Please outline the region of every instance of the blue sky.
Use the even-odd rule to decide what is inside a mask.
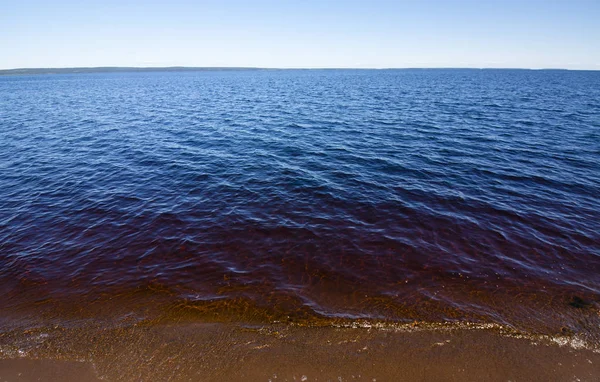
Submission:
[[[131,66],[245,66],[268,67],[499,67],[600,69],[600,0],[507,0],[337,1],[333,0],[275,1],[260,0],[182,1],[130,1],[0,0],[0,69],[24,67]]]

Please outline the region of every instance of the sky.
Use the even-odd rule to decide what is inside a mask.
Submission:
[[[313,0],[209,0],[134,1],[38,0],[0,0],[0,69],[54,67],[137,66],[169,66],[301,68],[347,68],[463,67],[600,69],[600,0],[436,0],[406,1],[365,0],[361,1]]]

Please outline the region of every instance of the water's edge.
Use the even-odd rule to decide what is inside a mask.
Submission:
[[[572,335],[527,335],[501,326],[466,323],[454,324],[389,324],[358,321],[329,326],[310,326],[283,324],[181,323],[150,325],[143,323],[116,326],[42,327],[4,332],[0,336],[0,370],[16,370],[27,365],[40,375],[47,376],[57,368],[61,371],[63,380],[68,380],[71,370],[81,378],[100,378],[105,381],[162,380],[190,380],[215,381],[220,379],[253,381],[282,380],[341,380],[391,380],[399,377],[434,378],[443,376],[444,380],[505,380],[516,377],[532,380],[573,380],[590,381],[600,373],[600,350],[588,348],[584,341]],[[45,364],[28,363],[24,360],[46,360]]]

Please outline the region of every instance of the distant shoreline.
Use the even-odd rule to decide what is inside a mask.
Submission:
[[[296,70],[502,70],[545,71],[595,71],[597,70],[560,69],[501,68],[461,68],[457,67],[421,68],[416,67],[414,68],[271,68],[249,67],[186,67],[176,66],[174,67],[83,67],[61,68],[28,68],[0,69],[0,76],[5,75],[25,75],[48,74],[71,74],[94,73],[111,73],[134,72],[186,72],[209,71],[251,71]]]
[[[246,71],[263,70],[267,70],[262,68],[242,67],[75,67],[71,68],[27,68],[5,69],[0,70],[0,75],[15,75],[50,74],[70,74],[93,73],[109,73],[132,72],[181,72],[204,71],[238,71],[242,70]]]

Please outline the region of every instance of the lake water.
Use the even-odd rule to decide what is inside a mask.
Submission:
[[[578,333],[597,346],[600,342],[600,72],[504,70],[261,70],[237,71],[73,74],[0,77],[0,322],[7,327],[27,323],[112,322],[120,320],[171,320],[253,322],[284,322],[489,323],[533,333]]]

